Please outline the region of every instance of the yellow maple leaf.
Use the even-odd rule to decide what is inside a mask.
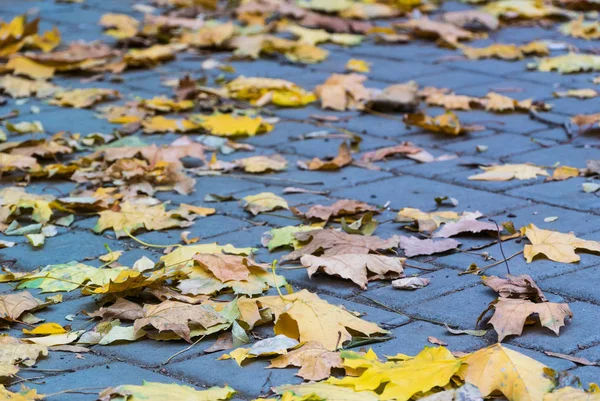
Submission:
[[[533,63],[527,66],[532,67],[544,72],[557,71],[563,74],[590,71],[600,71],[600,56],[596,55],[570,53],[563,55],[554,57],[544,58],[537,63]]]
[[[283,107],[300,107],[315,101],[317,97],[312,93],[305,90],[291,82],[280,79],[249,77],[240,76],[226,85],[229,96],[235,99],[247,100],[254,104],[264,105],[271,103]]]
[[[171,384],[144,381],[142,385],[123,385],[116,387],[103,390],[99,396],[99,401],[109,401],[113,399],[125,399],[129,401],[152,401],[175,400],[214,401],[220,401],[229,399],[236,391],[232,388],[227,386],[223,387],[213,387],[203,390],[197,390],[192,387],[173,383]]]
[[[50,103],[64,107],[84,108],[88,108],[102,101],[113,99],[119,97],[119,93],[117,90],[100,88],[87,88],[85,89],[76,89],[69,91],[64,91],[56,93]]]
[[[469,180],[490,181],[508,181],[514,179],[524,180],[537,178],[538,175],[545,176],[549,176],[548,172],[540,167],[528,164],[506,164],[504,165],[485,167],[479,167],[486,172],[467,177]]]
[[[593,252],[600,252],[600,242],[596,241],[580,239],[571,233],[566,234],[555,231],[541,229],[532,224],[521,229],[522,235],[527,236],[531,244],[525,245],[524,250],[524,256],[530,264],[536,255],[541,254],[556,262],[569,263],[579,262],[580,258],[575,252],[576,249],[584,249]]]
[[[6,75],[0,78],[0,88],[2,88],[5,93],[14,98],[30,97],[34,95],[38,98],[43,98],[48,97],[55,93],[60,88],[50,83],[42,80],[34,80],[34,81],[27,79],[8,75]]]
[[[319,383],[312,383],[296,385],[285,385],[273,388],[276,393],[282,395],[281,401],[320,401],[329,400],[358,401],[378,401],[380,399],[376,393],[369,391],[355,391],[349,388],[329,384],[321,382]]]
[[[145,205],[138,205],[129,202],[125,202],[120,205],[119,211],[107,210],[99,213],[100,217],[94,229],[95,233],[101,233],[110,228],[114,229],[117,238],[125,237],[139,229],[144,228],[149,231],[165,229],[175,227],[186,227],[191,226],[192,222],[178,218],[177,211],[166,211],[165,204],[149,206]]]
[[[244,208],[248,211],[254,215],[264,212],[271,211],[277,209],[289,209],[289,205],[283,198],[276,195],[270,192],[263,192],[255,195],[249,195],[243,198],[245,202]]]
[[[8,62],[5,67],[6,68],[13,71],[13,74],[19,75],[23,75],[33,79],[48,79],[53,77],[55,72],[55,68],[51,66],[47,66],[36,62],[25,57],[12,57]]]
[[[375,359],[359,357],[361,374],[355,377],[349,376],[340,379],[330,378],[327,382],[337,385],[351,387],[356,391],[381,391],[380,400],[386,400],[407,401],[414,395],[418,393],[424,393],[436,387],[442,387],[448,384],[453,376],[457,373],[464,361],[454,357],[450,351],[443,347],[426,347],[413,358],[407,357],[403,360],[382,363]],[[348,360],[350,368],[356,368],[356,362],[357,353],[346,351],[341,354],[345,365]],[[383,391],[379,390],[384,385]]]
[[[542,1],[532,0],[499,0],[484,6],[482,10],[498,17],[516,15],[522,18],[535,19],[539,19],[547,17],[568,17],[570,13],[560,8],[547,4]]]
[[[104,33],[117,39],[124,39],[133,37],[137,34],[139,26],[139,21],[132,17],[126,14],[110,13],[102,15],[99,24],[108,29]]]
[[[464,364],[458,373],[465,381],[474,385],[479,389],[484,398],[496,391],[500,392],[510,401],[536,401],[544,399],[544,394],[548,393],[554,386],[553,382],[544,374],[545,365],[529,357],[498,344],[496,344],[472,353],[463,358]]]
[[[145,133],[149,134],[153,133],[172,132],[185,132],[195,130],[201,127],[199,125],[187,119],[169,119],[162,116],[155,116],[143,121],[142,124]],[[136,118],[135,120],[140,120]]]
[[[27,329],[22,329],[23,333],[31,335],[46,335],[59,334],[63,334],[67,332],[60,324],[51,322],[49,323],[45,323],[38,326],[31,330]]]
[[[192,116],[192,121],[196,123],[201,127],[207,130],[210,134],[218,136],[253,136],[259,133],[263,133],[271,131],[273,126],[267,123],[260,117],[238,116],[231,114],[216,114],[211,116],[197,115]]]
[[[123,60],[127,65],[135,67],[152,67],[162,62],[174,59],[176,53],[185,49],[187,45],[180,43],[164,45],[155,45],[145,49],[133,49],[128,51],[124,56]]]
[[[345,66],[346,70],[356,72],[362,73],[366,73],[370,72],[370,63],[364,60],[358,59],[349,59]]]
[[[276,334],[282,334],[288,337],[293,338],[301,342],[314,341],[321,343],[326,349],[332,351],[339,348],[352,339],[352,333],[360,333],[367,337],[384,335],[389,333],[375,324],[358,318],[342,308],[331,304],[306,290],[282,296],[268,296],[257,298],[256,302],[264,308],[268,308],[274,316],[275,324],[274,330]]]

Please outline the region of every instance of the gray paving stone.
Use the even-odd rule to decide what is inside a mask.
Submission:
[[[369,346],[381,358],[385,356],[393,356],[400,353],[411,355],[416,355],[426,346],[433,347],[435,346],[428,342],[428,337],[432,336],[443,341],[448,344],[448,348],[452,351],[470,352],[486,346],[489,344],[482,338],[463,335],[452,335],[442,326],[420,321],[415,321],[392,330],[393,339],[382,343],[376,343]]]
[[[87,369],[82,369],[72,373],[50,377],[41,382],[35,381],[28,383],[28,387],[37,389],[39,393],[45,394],[79,388],[92,388],[97,390],[87,390],[86,393],[98,394],[104,388],[127,384],[141,385],[144,380],[154,382],[185,384],[180,381],[166,376],[125,363],[115,362],[116,363],[104,364]],[[61,394],[61,400],[70,401],[89,401],[95,395],[72,393]],[[18,385],[10,389],[14,391],[18,389]]]
[[[452,185],[417,177],[404,176],[380,181],[376,183],[364,184],[357,188],[350,188],[331,192],[334,196],[352,198],[367,202],[384,204],[389,201],[391,209],[400,209],[404,207],[415,207],[425,211],[436,207],[434,197],[447,196],[457,198],[461,209],[473,211],[479,210],[485,213],[514,208],[525,204],[520,200],[490,193],[462,188]],[[402,192],[398,193],[398,188],[402,188]]]
[[[527,162],[542,166],[552,166],[559,162],[562,165],[580,168],[585,168],[587,160],[595,160],[599,157],[597,149],[578,146],[574,146],[566,144],[524,153],[508,157],[505,162],[520,163],[525,163]]]
[[[587,359],[592,362],[596,362],[596,363],[600,362],[600,345],[596,345],[577,352],[574,354],[578,357],[581,357]]]
[[[585,387],[585,388],[589,388],[589,384],[594,383],[598,383],[600,376],[600,367],[590,366],[583,366],[568,372],[580,378]]]
[[[581,185],[587,181],[583,178],[574,178],[564,181],[549,182],[508,191],[507,195],[533,200],[539,202],[571,209],[596,213],[600,210],[600,199],[592,193],[584,193]]]
[[[515,154],[527,153],[527,155],[541,147],[526,136],[521,135],[505,133],[459,142],[442,146],[446,149],[460,154],[473,155],[479,155],[484,157],[496,159]],[[489,148],[483,152],[479,152],[476,147],[480,145],[486,146]]]
[[[434,272],[422,274],[419,277],[427,278],[431,280],[428,286],[422,289],[411,291],[394,289],[391,285],[367,291],[365,295],[378,300],[392,308],[408,312],[410,311],[410,306],[459,290],[475,285],[481,282],[479,277],[471,275],[458,276],[457,271],[450,269],[442,269]]]
[[[422,164],[418,163],[413,163],[405,166],[401,165],[395,168],[398,173],[404,173],[412,175],[421,176],[427,178],[442,177],[443,181],[448,176],[455,172],[466,170],[471,170],[473,164],[485,164],[485,165],[493,163],[493,160],[478,156],[463,156],[463,157],[447,160]]]
[[[600,272],[600,267],[590,267],[592,268],[582,269],[560,276],[541,281],[540,284],[545,290],[554,292],[564,296],[597,304],[600,304],[600,295],[597,290],[595,283]]]
[[[509,340],[510,344],[520,345],[532,349],[570,354],[575,352],[582,348],[597,344],[600,340],[600,333],[593,329],[598,318],[600,318],[600,306],[590,304],[581,302],[569,302],[569,305],[574,315],[573,319],[568,322],[560,331],[560,335],[556,336],[552,331],[538,326],[529,328],[524,331],[524,335],[518,337],[514,337]]]

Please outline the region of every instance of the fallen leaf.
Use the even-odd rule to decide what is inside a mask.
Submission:
[[[159,401],[168,399],[173,401],[180,400],[215,401],[228,400],[236,391],[232,388],[227,386],[223,387],[213,387],[203,390],[197,390],[192,387],[173,383],[171,384],[144,381],[143,385],[123,385],[112,388],[108,388],[99,393],[99,401],[109,401],[113,399],[121,399],[131,401]]]
[[[42,400],[44,397],[44,395],[38,394],[37,390],[28,388],[24,386],[17,392],[12,392],[7,390],[4,385],[0,385],[0,397],[6,400],[23,401],[31,401]]]
[[[280,155],[276,154],[269,156],[254,156],[236,160],[235,164],[239,166],[247,173],[259,173],[281,171],[285,170],[287,167],[287,160]]]
[[[344,199],[345,200],[340,200],[328,206],[318,205],[312,206],[303,216],[309,219],[318,219],[324,221],[328,221],[331,217],[352,216],[360,213],[369,212],[377,213],[378,209],[366,203],[354,200]]]
[[[377,93],[367,102],[366,107],[373,110],[384,112],[414,112],[419,104],[418,89],[418,85],[413,80],[406,83],[392,85],[385,88],[381,91]]]
[[[560,166],[554,170],[553,175],[545,180],[550,181],[561,181],[576,177],[578,177],[580,173],[578,168],[567,166]]]
[[[228,354],[224,354],[220,359],[227,359],[231,358],[235,360],[238,365],[242,366],[243,362],[248,359],[252,359],[260,357],[277,356],[287,354],[288,350],[297,347],[300,343],[296,340],[280,334],[273,337],[264,339],[257,342],[249,348],[238,348],[230,353]]]
[[[28,291],[19,292],[19,293],[0,295],[0,318],[9,321],[17,321],[22,314],[26,312],[31,312],[40,309],[46,305],[44,302],[34,297]]]
[[[542,254],[551,260],[563,263],[572,263],[579,262],[580,258],[575,252],[576,249],[584,249],[591,252],[600,252],[600,243],[596,241],[580,239],[571,233],[566,234],[555,231],[541,229],[532,224],[521,229],[521,233],[532,243],[524,246],[524,257],[530,264],[537,255]]]
[[[497,17],[489,13],[479,10],[463,10],[459,11],[446,12],[442,15],[442,19],[446,22],[450,23],[460,28],[471,30],[496,31],[499,26],[499,21]]]
[[[351,59],[346,63],[345,68],[346,70],[359,73],[369,73],[370,71],[370,63],[364,60],[358,59]]]
[[[426,287],[430,283],[430,279],[418,277],[410,277],[408,278],[404,278],[392,281],[392,287],[397,289],[406,290],[415,290]]]
[[[557,71],[562,74],[566,74],[573,73],[591,71],[600,71],[600,56],[594,55],[569,53],[564,55],[546,58],[541,59],[539,62],[528,65],[528,67],[535,68],[543,72]]]
[[[495,276],[487,277],[482,277],[483,283],[498,293],[500,297],[507,298],[529,299],[535,302],[548,302],[541,290],[529,275],[524,274],[517,276],[507,275],[506,279]]]
[[[149,231],[166,229],[176,227],[189,227],[193,222],[181,218],[178,214],[178,209],[166,211],[165,204],[147,206],[143,205],[138,205],[128,202],[120,203],[118,211],[108,210],[100,212],[98,221],[93,230],[99,234],[110,228],[112,228],[118,238],[125,237],[138,230],[143,228]]]
[[[595,40],[600,39],[600,24],[598,21],[584,22],[584,16],[580,15],[578,18],[560,26],[559,31],[563,34],[578,38],[589,40]]]
[[[349,146],[344,141],[340,146],[338,151],[338,155],[330,160],[322,160],[316,157],[309,161],[298,161],[298,166],[303,169],[314,170],[337,170],[350,164],[353,161]]]
[[[543,399],[545,401],[559,401],[563,400],[578,401],[595,401],[599,398],[598,393],[594,391],[590,392],[584,390],[579,388],[569,387],[564,387],[559,389],[556,389],[550,393],[546,394]]]
[[[589,114],[585,115],[586,114],[576,115],[571,118],[571,122],[579,127],[583,131],[591,131],[600,128],[600,113],[593,114]]]
[[[225,87],[228,92],[229,96],[235,99],[247,100],[254,104],[259,102],[263,105],[269,103],[282,107],[302,107],[316,100],[315,95],[311,92],[306,91],[300,87],[291,82],[280,79],[260,78],[240,76],[228,83]]]
[[[565,97],[572,97],[580,99],[586,99],[595,97],[600,96],[600,93],[593,89],[588,88],[586,89],[573,89],[565,91],[558,92],[554,92],[553,95],[560,98]]]
[[[318,230],[299,232],[295,233],[295,238],[302,243],[302,247],[282,257],[282,260],[294,260],[298,259],[304,255],[311,255],[323,250],[323,256],[332,256],[348,254],[367,254],[371,251],[376,252],[380,250],[387,250],[398,246],[399,238],[395,237],[385,240],[375,236],[366,237],[366,236],[348,234],[328,229]]]
[[[88,108],[100,102],[119,97],[119,92],[111,89],[87,88],[85,89],[76,89],[69,91],[59,92],[54,95],[54,99],[49,103],[65,107],[84,108]]]
[[[495,43],[486,47],[477,48],[466,46],[462,46],[461,49],[463,53],[468,59],[475,60],[493,58],[510,61],[520,60],[528,56],[546,56],[550,54],[550,51],[548,47],[545,43],[539,41],[535,41],[524,45],[507,44]]]
[[[527,356],[499,344],[495,344],[470,354],[463,359],[465,363],[461,367],[459,374],[465,382],[475,385],[480,391],[484,398],[495,392],[502,393],[508,400],[543,400],[545,394],[552,390],[554,385],[544,373],[545,365]]]
[[[299,243],[294,236],[296,232],[305,231],[312,231],[319,228],[318,227],[306,226],[299,225],[301,226],[289,226],[271,229],[271,230],[264,233],[261,239],[262,245],[268,248],[269,252],[283,246],[291,246],[295,249],[299,247]]]
[[[38,326],[31,330],[23,329],[23,334],[36,335],[42,335],[63,334],[68,332],[60,325],[56,323],[45,323]]]
[[[513,179],[525,180],[530,179],[535,179],[538,175],[543,176],[549,176],[548,172],[543,168],[530,164],[504,164],[504,165],[485,167],[479,167],[486,172],[467,177],[469,180],[490,181],[509,181]]]
[[[19,98],[35,96],[38,98],[45,98],[54,94],[60,88],[50,83],[42,80],[30,80],[9,75],[5,75],[0,78],[0,87],[5,93],[14,98]]]
[[[484,6],[482,10],[498,17],[515,19],[513,18],[539,19],[549,17],[564,18],[569,17],[570,13],[567,11],[549,4],[541,3],[534,0],[500,0]]]
[[[533,314],[537,314],[541,325],[548,328],[559,335],[560,327],[565,326],[565,318],[572,318],[573,315],[567,303],[555,303],[549,302],[535,303],[528,300],[521,299],[505,298],[501,297],[492,302],[479,318],[478,321],[491,309],[494,313],[487,323],[493,326],[498,335],[498,341],[500,342],[507,336],[514,335],[521,336],[526,320]]]
[[[496,232],[498,230],[496,224],[489,222],[478,221],[477,219],[480,215],[477,211],[476,213],[463,215],[458,221],[446,223],[444,226],[433,234],[433,238],[448,238],[465,232],[478,233],[484,231],[492,231]]]
[[[162,62],[174,59],[176,53],[185,49],[188,45],[181,43],[174,43],[176,44],[162,45],[156,45],[143,49],[131,49],[123,56],[123,60],[128,66],[135,67],[153,67]]]
[[[363,87],[363,83],[368,77],[358,74],[333,74],[322,84],[317,86],[315,90],[316,95],[321,101],[321,106],[323,109],[330,108],[334,110],[343,111],[350,109],[362,109],[364,103],[370,99],[370,94],[367,88]]]
[[[360,254],[343,254],[339,255],[319,257],[311,255],[303,255],[300,260],[303,266],[307,267],[309,277],[320,271],[330,275],[335,275],[352,281],[363,289],[367,289],[367,284],[369,280],[391,279],[403,276],[403,265],[404,259],[378,255]]]
[[[228,322],[222,316],[211,309],[202,305],[192,305],[176,301],[165,301],[157,305],[144,305],[143,310],[143,317],[138,319],[134,323],[135,332],[147,326],[151,326],[155,328],[160,332],[169,331],[191,343],[190,332],[190,324],[198,325],[205,329],[208,329],[219,324]]]
[[[387,334],[387,331],[380,328],[375,324],[356,317],[342,308],[328,303],[320,298],[315,294],[303,290],[297,293],[280,296],[267,296],[256,298],[258,305],[269,310],[274,316],[275,325],[274,330],[276,334],[282,334],[288,337],[293,338],[301,342],[308,342],[313,341],[322,344],[326,350],[333,351],[343,346],[352,339],[353,335],[358,335],[373,338]]]
[[[375,359],[367,358],[351,351],[343,351],[341,355],[344,360],[344,366],[351,368],[360,368],[360,373],[357,377],[347,376],[340,379],[330,378],[326,382],[337,385],[352,388],[356,391],[368,390],[380,393],[379,400],[389,400],[408,401],[414,394],[425,393],[434,388],[446,386],[457,372],[463,363],[461,359],[455,358],[450,351],[443,347],[426,347],[419,354],[414,357],[403,356],[404,360],[383,363]],[[379,387],[383,385],[383,390]]]
[[[296,375],[308,381],[318,381],[328,378],[331,374],[331,368],[342,368],[342,360],[338,352],[334,352],[327,350],[320,342],[307,342],[300,347],[285,354],[272,359],[269,368],[285,368],[289,366],[301,367]]]
[[[422,149],[413,145],[413,144],[409,142],[405,142],[404,144],[390,147],[380,148],[380,149],[363,154],[360,161],[369,162],[378,161],[386,159],[390,156],[401,155],[410,155],[417,154],[422,151]]]
[[[419,127],[434,132],[438,132],[450,135],[458,135],[475,130],[476,126],[461,125],[461,124],[458,118],[454,113],[447,111],[448,112],[435,117],[431,117],[421,112],[413,114],[408,114],[404,116],[404,122],[408,125],[418,126]]]
[[[464,330],[454,329],[450,327],[445,323],[444,322],[445,327],[449,333],[456,335],[461,335],[465,334],[480,337],[481,337],[487,334],[487,330]]]
[[[110,13],[106,13],[100,18],[99,24],[105,28],[107,28],[104,33],[115,38],[120,40],[130,38],[137,34],[139,27],[139,21],[132,17],[126,14]]]
[[[211,116],[197,115],[192,116],[191,121],[199,127],[203,128],[208,131],[211,135],[231,137],[232,136],[253,136],[260,133],[269,132],[273,127],[267,123],[260,117],[237,116],[230,114],[216,114]]]
[[[55,73],[55,68],[38,63],[25,57],[12,57],[5,66],[6,69],[13,71],[13,74],[26,76],[35,80],[46,80],[52,78]]]
[[[443,341],[436,338],[437,337],[429,336],[428,338],[428,342],[429,342],[432,344],[442,346],[447,346],[448,344]]]
[[[428,255],[445,252],[456,249],[461,243],[452,239],[447,239],[436,241],[429,239],[422,239],[412,236],[410,237],[400,236],[399,246],[404,252],[407,257],[410,257],[422,255]]]
[[[455,48],[459,41],[471,40],[477,37],[471,32],[458,27],[450,23],[432,20],[426,17],[420,17],[422,18],[412,19],[403,23],[396,23],[395,26],[403,30],[407,30],[415,36],[426,39],[440,40],[445,44]]]
[[[117,269],[103,268],[98,268],[73,261],[68,263],[55,265],[49,265],[37,272],[30,273],[20,278],[17,287],[20,289],[25,288],[40,289],[42,293],[47,292],[72,291],[88,283],[93,285],[102,286],[118,276],[121,270]]]
[[[376,393],[369,391],[356,391],[352,389],[320,382],[321,383],[313,383],[297,385],[284,385],[272,388],[274,392],[283,396],[282,400],[299,401],[307,401],[311,399],[318,401],[327,400],[362,401],[378,401],[380,399]]]
[[[448,211],[443,211],[427,213],[415,208],[403,208],[398,213],[395,220],[398,222],[412,223],[416,224],[419,232],[429,232],[435,230],[445,223],[458,221],[461,217],[456,212]]]
[[[244,209],[253,214],[256,215],[260,213],[267,212],[278,209],[289,209],[287,202],[283,198],[276,195],[270,192],[263,192],[255,195],[249,195],[243,198],[245,202]]]

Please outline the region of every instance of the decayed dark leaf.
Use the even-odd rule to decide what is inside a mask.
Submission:
[[[548,302],[541,290],[529,275],[524,274],[517,276],[507,275],[507,278],[501,278],[496,276],[482,277],[483,283],[498,293],[500,297],[509,298],[529,299],[535,302]]]
[[[400,238],[399,247],[404,250],[405,255],[408,257],[423,255],[429,255],[437,253],[440,253],[455,249],[460,245],[460,242],[452,239],[447,239],[435,241],[431,239],[420,239],[413,236],[409,237],[401,236]]]
[[[349,253],[332,256],[327,256],[321,257],[310,255],[305,255],[301,257],[301,262],[307,269],[309,277],[318,271],[322,271],[330,275],[335,275],[352,281],[358,285],[363,289],[366,289],[368,281],[380,279],[391,279],[403,276],[403,258],[391,257],[379,255],[365,254],[353,254]]]
[[[366,203],[354,200],[343,199],[329,206],[317,205],[311,207],[304,215],[306,218],[327,221],[333,217],[350,216],[365,212],[370,212],[377,213],[378,209]]]
[[[353,161],[350,151],[349,147],[344,141],[339,148],[338,155],[334,158],[330,160],[322,160],[316,157],[311,160],[306,162],[302,161],[298,161],[298,166],[303,169],[314,170],[336,170],[340,169],[345,166],[349,165]]]
[[[301,242],[307,243],[300,248],[283,257],[282,260],[295,260],[304,255],[312,255],[322,250],[324,256],[331,256],[347,254],[366,254],[370,251],[386,250],[397,247],[399,241],[398,237],[392,237],[386,240],[380,238],[375,236],[368,237],[348,234],[326,229],[304,232],[297,232],[294,237]]]

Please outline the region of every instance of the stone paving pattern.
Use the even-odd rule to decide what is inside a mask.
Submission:
[[[341,198],[357,199],[379,205],[389,203],[389,211],[380,216],[376,235],[384,237],[404,232],[392,221],[396,211],[404,207],[435,210],[434,197],[449,196],[461,202],[455,210],[480,211],[500,221],[512,220],[518,227],[532,222],[542,228],[574,233],[586,239],[600,240],[600,197],[580,191],[583,178],[547,183],[542,179],[493,183],[467,181],[467,177],[476,171],[471,163],[530,162],[546,167],[559,163],[583,169],[587,160],[600,158],[598,137],[582,135],[570,139],[561,127],[535,120],[524,114],[497,115],[481,111],[457,112],[462,122],[486,125],[487,130],[453,138],[405,127],[399,115],[386,118],[355,112],[337,113],[319,110],[317,103],[302,109],[272,109],[281,120],[270,133],[241,141],[257,146],[256,154],[282,153],[292,166],[284,173],[265,176],[196,177],[195,192],[188,196],[159,192],[158,199],[206,205],[202,200],[207,193],[242,196],[268,190],[280,195],[287,185],[331,191],[329,197],[307,194],[284,195],[290,205],[329,204]],[[201,74],[200,62],[211,56],[235,67],[235,73],[225,73],[227,79],[240,75],[288,79],[309,90],[333,73],[341,73],[348,58],[364,58],[373,65],[366,87],[381,87],[414,79],[422,86],[450,87],[459,94],[484,96],[489,90],[518,89],[507,94],[519,99],[532,98],[555,104],[551,112],[542,114],[545,119],[561,124],[574,114],[598,112],[598,100],[553,99],[552,91],[593,87],[591,74],[562,75],[527,71],[526,65],[532,59],[513,62],[456,60],[456,51],[436,47],[433,43],[417,40],[405,45],[383,46],[367,42],[355,49],[326,45],[331,57],[320,65],[300,66],[274,60],[228,61],[229,53],[179,54],[176,60],[151,69],[126,72],[122,83],[106,81],[82,84],[78,78],[58,77],[53,82],[64,87],[105,87],[118,89],[125,97],[170,95],[170,88],[161,85],[161,79]],[[452,351],[473,351],[497,341],[492,329],[484,338],[448,335],[442,323],[463,329],[474,329],[476,318],[495,296],[475,275],[457,275],[472,263],[488,264],[479,253],[457,253],[417,258],[412,263],[424,269],[407,268],[407,273],[432,278],[429,287],[412,293],[392,289],[388,282],[371,283],[366,292],[344,280],[321,275],[309,280],[304,270],[280,271],[294,287],[315,291],[329,301],[366,314],[365,318],[391,329],[394,339],[371,345],[378,354],[417,353],[432,335],[448,343]],[[78,387],[103,387],[147,381],[187,383],[203,387],[228,383],[238,391],[238,399],[251,399],[274,385],[300,382],[295,369],[263,369],[269,362],[258,360],[240,368],[232,361],[215,361],[222,353],[203,355],[203,350],[215,341],[211,336],[164,366],[162,362],[188,345],[182,342],[157,342],[150,340],[111,346],[95,346],[82,360],[69,353],[55,353],[35,365],[41,369],[73,369],[68,372],[21,372],[25,378],[39,377],[26,384],[46,394]],[[600,276],[600,257],[583,253],[579,264],[560,264],[542,258],[528,265],[520,255],[509,262],[513,274],[530,274],[553,301],[569,302],[575,318],[562,329],[559,338],[548,330],[527,327],[522,336],[506,340],[506,344],[554,368],[569,371],[587,382],[600,379],[600,367],[580,367],[569,361],[544,356],[543,351],[560,352],[600,362],[600,293],[597,288]],[[145,255],[157,261],[160,249],[144,249],[130,239],[117,241],[112,234],[96,235],[90,230],[97,218],[82,219],[37,250],[21,239],[17,246],[0,251],[3,259],[16,259],[15,270],[28,271],[44,265],[96,257],[106,252],[105,243],[112,249],[130,249],[119,262],[126,265]],[[296,160],[336,155],[339,140],[298,140],[300,135],[339,126],[362,136],[361,153],[408,140],[436,155],[457,151],[462,158],[423,165],[407,159],[390,160],[379,172],[349,166],[338,172],[307,172],[296,169]],[[105,12],[127,13],[141,20],[143,15],[131,10],[137,0],[88,0],[80,4],[5,0],[0,7],[0,17],[6,20],[32,9],[42,17],[40,31],[58,25],[65,43],[77,39],[110,41],[97,22]],[[261,234],[270,228],[298,223],[289,212],[250,217],[236,201],[213,204],[218,214],[195,221],[190,231],[204,241],[259,247],[257,259],[268,263],[285,252],[270,253],[259,245]],[[22,112],[16,121],[41,120],[49,134],[64,130],[83,134],[112,131],[115,127],[88,110],[58,108],[33,99],[19,106],[11,100],[5,110],[17,108]],[[592,43],[563,36],[553,29],[513,27],[504,29],[472,44],[479,47],[495,42],[518,44],[540,39],[568,42],[581,50],[592,48]],[[38,313],[41,318],[67,325],[66,315],[95,308],[93,298],[68,293],[66,301]],[[32,182],[27,191],[65,195],[75,188],[73,182]],[[139,234],[141,240],[159,244],[177,243],[182,229]],[[350,118],[327,127],[310,124],[310,114],[338,115]],[[91,394],[64,394],[50,398],[73,401],[95,399]],[[147,142],[170,143],[177,134],[143,136]],[[480,237],[462,237],[463,248],[490,242]],[[446,2],[439,12],[469,8],[460,2]],[[524,243],[505,242],[506,255],[522,249]],[[500,260],[500,249],[495,245],[481,250]],[[87,321],[80,313],[72,324],[75,329]],[[502,275],[505,267],[501,264],[487,273]],[[476,153],[476,145],[489,145],[488,152]],[[34,116],[29,108],[37,104],[42,111]],[[438,114],[444,110],[430,107],[427,114]],[[543,222],[547,216],[559,216],[553,223]],[[299,182],[323,182],[319,185],[304,185]],[[12,289],[4,283],[1,289],[6,293]],[[240,158],[240,153],[220,158]]]

